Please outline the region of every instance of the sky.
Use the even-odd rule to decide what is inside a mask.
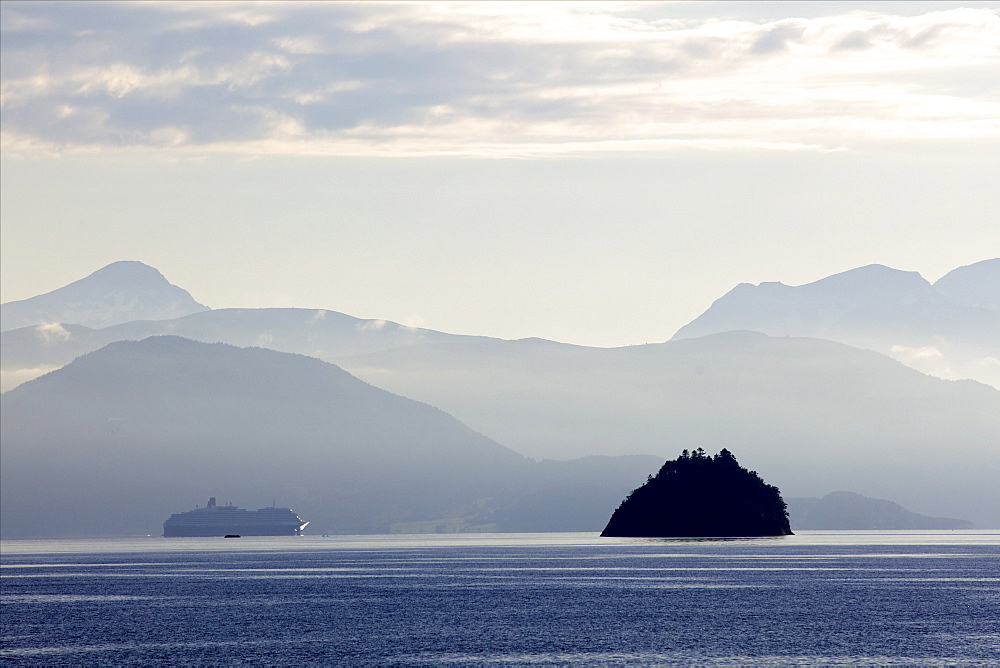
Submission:
[[[953,268],[1000,255],[1000,2],[357,3],[0,2],[0,143],[0,297],[5,303],[53,290],[117,260],[141,260],[212,308],[281,306],[325,309],[450,332],[516,338],[535,336],[584,345],[614,346],[664,341],[739,282],[801,284],[874,262],[936,279]]]

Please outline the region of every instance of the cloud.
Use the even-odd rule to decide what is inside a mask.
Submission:
[[[948,139],[996,140],[1000,135],[1000,105],[995,94],[1000,83],[1000,14],[996,10],[958,8],[908,17],[867,12],[779,20],[682,15],[676,3],[179,3],[81,3],[68,8],[44,3],[4,3],[2,53],[3,147],[21,153],[120,149],[249,154],[548,156],[613,151],[658,152],[684,146],[795,150],[833,150],[870,141]]]
[[[46,343],[66,341],[70,339],[72,335],[61,323],[48,323],[35,326],[35,333],[39,339]]]
[[[979,355],[974,352],[951,346],[946,342],[941,342],[941,347],[933,345],[917,347],[895,345],[890,348],[889,356],[904,364],[927,374],[950,380],[973,379],[1000,389],[1000,359],[990,355]]]
[[[969,364],[965,370],[964,376],[990,385],[999,390],[1000,390],[1000,358],[993,356],[986,356],[974,360]]]
[[[362,321],[356,324],[357,331],[362,332],[378,332],[384,329],[388,322],[382,319],[374,319]]]
[[[6,392],[24,383],[34,379],[59,368],[58,366],[41,366],[41,367],[0,370],[0,392]]]
[[[909,361],[932,359],[943,359],[944,355],[938,348],[933,346],[913,347],[909,347],[898,345],[893,345],[890,349],[890,354],[897,359],[902,360],[911,360]]]

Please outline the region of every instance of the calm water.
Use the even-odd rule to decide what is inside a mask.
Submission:
[[[0,661],[48,664],[258,664],[589,663],[657,663],[1000,664],[1000,532],[807,532],[791,537],[729,541],[602,539],[592,534],[546,534],[384,537],[7,541],[2,544]]]

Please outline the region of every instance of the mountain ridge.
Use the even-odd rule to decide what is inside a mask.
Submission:
[[[786,498],[793,528],[812,530],[951,530],[972,528],[972,523],[965,520],[931,517],[912,512],[892,501],[873,498],[846,491],[834,491],[821,498]]]
[[[876,350],[921,371],[946,379],[973,378],[1000,388],[1000,259],[990,259],[954,269],[932,285],[915,272],[905,272],[878,265],[856,268],[798,286],[769,282],[758,284],[741,283],[715,301],[705,312],[678,330],[670,340],[674,341],[732,330],[754,330],[773,336],[798,336],[820,338]]]
[[[758,330],[773,336],[802,336],[828,339],[880,352],[921,371],[947,379],[971,378],[1000,387],[1000,258],[956,268],[931,285],[915,272],[904,272],[881,265],[859,267],[797,287],[775,282],[737,285],[695,320],[678,330],[670,341],[729,330]],[[319,357],[328,361],[398,346],[450,340],[470,336],[409,327],[381,319],[362,319],[325,309],[209,309],[200,305],[194,312],[180,317],[133,321],[90,327],[91,332],[50,321],[14,328],[12,319],[5,320],[0,368],[0,391],[4,391],[42,372],[65,364],[76,356],[120,339],[138,340],[152,335],[175,334],[206,342],[221,341],[243,346],[256,345]],[[874,284],[898,286],[888,299],[890,310],[877,306],[888,298],[877,294],[859,307],[858,302],[834,308],[825,303],[835,297],[843,300],[843,292]],[[793,308],[801,312],[778,323],[766,312],[789,308],[788,303],[804,301],[796,296],[804,288],[815,296]],[[719,321],[718,305],[732,302],[743,304],[742,311],[765,313]],[[367,330],[370,346],[360,346],[361,336],[348,341],[349,328]],[[327,320],[344,324],[339,333],[322,323]],[[838,322],[846,314],[862,323]],[[116,266],[134,263],[116,263],[94,273],[99,274]],[[491,337],[471,336],[481,341],[498,340]]]
[[[989,259],[954,269],[936,281],[933,285],[940,292],[966,306],[977,308],[985,308],[992,311],[1000,311],[1000,271],[998,267],[1000,259]]]

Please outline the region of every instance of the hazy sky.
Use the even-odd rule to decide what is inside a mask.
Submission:
[[[293,306],[329,309],[453,332],[516,338],[530,336],[605,346],[665,340],[738,282],[806,283],[857,266],[880,263],[936,279],[952,268],[1000,255],[1000,3],[314,3],[4,3],[2,11],[2,192],[1,297],[4,302],[46,292],[120,259],[143,260],[211,307]]]

